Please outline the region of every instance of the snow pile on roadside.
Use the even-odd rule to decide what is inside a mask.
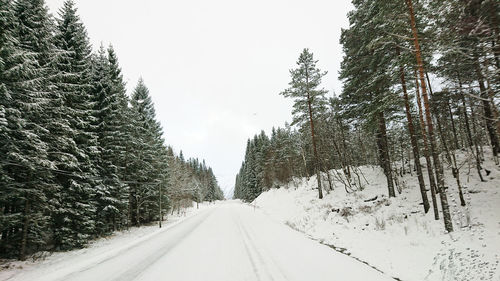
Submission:
[[[0,280],[6,280],[22,272],[34,270],[46,270],[48,273],[56,269],[53,267],[68,267],[77,264],[87,263],[90,264],[98,260],[103,260],[124,249],[130,248],[155,235],[164,231],[201,211],[202,211],[215,205],[207,203],[200,203],[198,210],[195,202],[191,208],[184,209],[177,213],[177,209],[171,216],[170,213],[166,216],[161,229],[155,224],[149,226],[133,227],[128,230],[118,231],[111,235],[91,242],[86,248],[73,250],[65,252],[56,252],[52,253],[46,252],[36,254],[24,261],[3,261],[0,265]]]
[[[280,189],[273,189],[263,193],[252,203],[259,207],[272,218],[276,219],[322,243],[330,245],[388,274],[403,280],[496,280],[500,280],[499,258],[500,250],[500,169],[490,162],[486,162],[483,167],[491,171],[486,183],[481,183],[472,169],[468,176],[464,167],[461,176],[467,207],[461,207],[455,180],[449,171],[445,171],[448,198],[452,214],[455,231],[449,234],[445,233],[442,220],[435,221],[431,210],[424,215],[416,175],[406,175],[399,179],[404,187],[401,194],[394,198],[387,198],[387,186],[385,176],[378,167],[360,167],[368,183],[363,191],[347,194],[341,184],[337,183],[336,189],[325,196],[322,200],[318,199],[315,177],[297,180]]]

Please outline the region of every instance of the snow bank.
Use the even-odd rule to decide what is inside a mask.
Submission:
[[[500,280],[499,260],[500,250],[500,168],[488,161],[483,167],[492,171],[484,184],[480,182],[473,169],[462,168],[461,175],[467,206],[460,206],[455,180],[449,171],[445,171],[448,198],[452,214],[455,231],[449,234],[445,233],[442,220],[435,221],[432,210],[424,214],[416,175],[406,175],[399,179],[404,187],[396,198],[387,198],[386,178],[379,167],[360,167],[367,181],[363,191],[347,194],[340,183],[336,182],[336,189],[328,194],[321,200],[317,198],[316,178],[300,179],[279,189],[273,189],[261,194],[252,204],[260,208],[271,217],[325,244],[333,246],[338,250],[357,258],[386,273],[402,280]],[[378,199],[371,201],[364,201],[375,197]]]
[[[64,252],[60,252],[50,253],[46,252],[37,254],[24,261],[7,261],[0,264],[0,280],[5,280],[22,275],[29,275],[31,271],[50,273],[56,270],[60,270],[64,272],[72,272],[73,267],[82,267],[87,264],[89,265],[97,263],[110,257],[119,252],[134,246],[144,241],[153,236],[165,231],[179,223],[214,205],[207,203],[200,203],[198,210],[195,203],[193,207],[181,210],[179,214],[175,211],[173,215],[166,216],[161,229],[155,224],[149,226],[133,227],[127,230],[116,232],[110,236],[98,239],[90,243],[87,248],[80,249]]]

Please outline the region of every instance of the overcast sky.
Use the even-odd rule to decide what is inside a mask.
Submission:
[[[177,151],[182,150],[185,156],[205,159],[213,169],[223,190],[227,193],[233,188],[235,176],[244,157],[246,140],[262,130],[269,132],[273,126],[280,126],[291,121],[291,102],[278,94],[289,85],[289,69],[293,68],[302,49],[307,47],[313,52],[320,68],[329,71],[323,82],[325,89],[339,93],[342,87],[337,78],[342,54],[339,42],[341,28],[349,26],[346,15],[351,8],[350,0],[192,0],[172,1],[150,0],[75,0],[78,9],[95,50],[101,43],[114,45],[130,94],[141,75],[150,90],[158,118],[164,129],[166,142],[174,147]],[[55,16],[65,0],[46,0],[50,9]]]

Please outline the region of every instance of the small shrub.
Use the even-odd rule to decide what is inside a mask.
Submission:
[[[375,220],[376,231],[377,230],[385,230],[386,224],[385,219],[376,217]]]
[[[383,198],[375,202],[374,206],[378,207],[383,205],[384,206],[389,206],[391,205],[391,201],[387,198]]]
[[[359,207],[359,211],[363,213],[368,214],[373,212],[373,210],[372,206],[366,205],[361,206]]]
[[[353,216],[354,214],[351,207],[345,207],[339,210],[339,215],[344,218],[348,223],[349,221],[349,217]]]
[[[391,214],[388,219],[390,221],[394,221],[398,223],[402,223],[404,220],[404,216],[401,215]]]

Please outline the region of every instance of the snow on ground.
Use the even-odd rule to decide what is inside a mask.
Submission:
[[[284,225],[271,219],[259,210],[237,202],[227,202],[222,204],[193,231],[182,240],[177,242],[177,246],[160,258],[139,276],[136,280],[159,280],[166,275],[170,280],[195,281],[233,281],[237,280],[258,281],[327,281],[332,280],[355,281],[363,280],[378,281],[389,281],[393,279],[361,263],[336,252],[325,246],[306,238],[303,234],[292,230]]]
[[[378,281],[391,281],[391,277],[377,271],[362,263],[337,252],[306,237],[301,233],[293,230],[279,222],[271,219],[260,210],[237,201],[218,203],[176,223],[171,224],[164,230],[152,232],[139,238],[123,238],[123,234],[107,245],[98,242],[84,252],[76,251],[53,255],[43,262],[23,271],[7,280],[18,281],[111,281],[173,280],[180,281],[233,281],[237,280],[256,281],[328,281],[332,280],[355,281],[363,280]],[[63,259],[53,259],[54,255]]]
[[[445,171],[448,199],[452,213],[455,231],[449,234],[445,233],[442,220],[435,221],[431,210],[425,215],[421,204],[421,198],[415,173],[399,178],[403,186],[402,193],[395,198],[387,198],[387,186],[385,176],[378,167],[361,167],[367,182],[363,191],[347,194],[340,183],[336,182],[336,189],[325,196],[322,200],[318,199],[315,176],[309,179],[298,179],[282,188],[270,190],[261,194],[252,204],[258,207],[271,217],[325,244],[335,246],[338,250],[357,258],[390,275],[405,280],[440,280],[500,280],[499,258],[500,252],[500,168],[490,161],[482,166],[491,171],[486,183],[481,183],[473,167],[469,171],[466,164],[461,170],[461,179],[464,189],[467,206],[461,208],[455,181],[449,170]],[[376,196],[377,200],[364,202]],[[463,162],[463,156],[459,159]]]
[[[180,213],[168,214],[160,229],[156,223],[149,226],[133,227],[128,230],[120,231],[116,232],[110,236],[98,239],[90,243],[87,248],[80,249],[64,252],[49,253],[49,252],[38,253],[24,261],[0,261],[0,280],[6,280],[15,276],[20,273],[25,274],[31,271],[42,272],[49,272],[53,271],[57,268],[69,267],[76,264],[93,263],[100,260],[104,260],[120,251],[134,246],[159,233],[163,232],[206,209],[214,206],[213,204],[203,203],[199,205],[199,209],[196,208],[196,203],[192,208],[183,209]]]

